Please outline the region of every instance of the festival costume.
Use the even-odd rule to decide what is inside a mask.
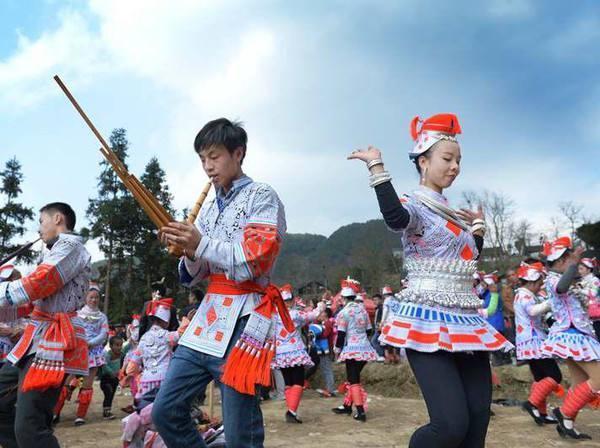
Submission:
[[[578,295],[571,289],[564,293],[559,293],[556,288],[561,277],[560,273],[550,271],[544,283],[549,296],[555,322],[551,327],[543,348],[543,355],[565,359],[569,358],[578,361],[600,361],[600,344],[596,338],[591,321],[586,311],[587,297]]]
[[[355,420],[366,421],[365,407],[366,399],[366,393],[360,383],[360,373],[367,362],[377,361],[377,354],[369,340],[368,334],[372,329],[368,314],[362,302],[357,302],[353,299],[360,294],[360,283],[349,278],[342,281],[341,296],[347,298],[348,302],[335,318],[338,332],[336,347],[340,352],[338,360],[346,363],[347,380],[349,384],[343,406],[332,409],[336,413],[351,413],[352,403],[356,407]]]
[[[390,174],[385,172],[371,175],[371,185],[375,190],[385,222],[392,231],[401,232],[408,286],[397,294],[398,308],[384,323],[381,339],[383,343],[406,349],[407,357],[427,404],[431,422],[414,432],[409,447],[414,448],[433,447],[484,446],[491,401],[491,375],[487,351],[510,350],[513,346],[481,316],[477,312],[483,303],[473,291],[472,283],[483,241],[482,236],[474,236],[470,227],[460,220],[448,206],[448,201],[443,195],[424,186],[399,199],[390,181]],[[456,142],[456,134],[462,131],[454,114],[440,114],[427,119],[418,130],[419,119],[415,118],[411,124],[411,133],[416,145],[409,155],[414,162],[436,143],[444,140]],[[473,223],[473,230],[484,226]]]
[[[127,375],[133,375],[137,372],[141,372],[138,378],[138,387],[136,398],[140,398],[145,394],[155,389],[159,388],[166,375],[167,370],[173,355],[173,351],[179,340],[179,331],[169,331],[154,323],[142,336],[137,346],[130,354],[127,369]],[[173,299],[167,298],[150,301],[148,305],[147,315],[157,317],[165,322],[169,323]]]
[[[141,337],[137,346],[131,353],[126,371],[126,376],[133,376],[140,372],[138,380],[138,389],[136,397],[137,411],[130,414],[122,420],[123,433],[122,438],[125,447],[143,446],[147,431],[151,428],[150,416],[152,412],[152,403],[148,404],[145,395],[149,395],[159,389],[165,377],[173,355],[173,351],[179,339],[179,331],[169,331],[155,322]],[[160,298],[148,302],[146,310],[147,316],[157,318],[168,324],[170,322],[173,304],[173,298]]]
[[[593,271],[598,265],[596,258],[582,258],[580,261],[581,264],[592,270],[578,281],[576,287],[579,291],[578,293],[588,297],[588,313],[592,322],[597,339],[600,339],[600,279],[594,275]]]
[[[179,270],[182,283],[190,287],[208,278],[209,284],[205,297],[180,341],[166,378],[154,403],[153,418],[162,437],[169,446],[204,447],[200,437],[190,423],[189,413],[190,409],[184,398],[201,392],[213,378],[222,380],[224,423],[228,446],[263,446],[264,431],[258,399],[255,395],[255,383],[270,385],[270,365],[274,355],[274,314],[278,312],[287,331],[292,332],[294,327],[277,288],[269,283],[271,270],[279,252],[286,226],[283,206],[274,190],[267,185],[254,182],[245,175],[234,181],[231,189],[226,193],[218,187],[214,201],[204,204],[196,224],[202,237],[193,259],[185,257],[180,261]],[[185,391],[178,385],[183,381],[188,381]]]
[[[542,353],[542,349],[547,332],[542,319],[544,315],[550,308],[550,304],[547,300],[540,302],[532,291],[524,287],[519,287],[516,292],[513,305],[516,329],[516,354],[518,360],[526,360],[534,377],[529,396],[523,407],[539,426],[545,423],[556,423],[555,419],[548,417],[547,404],[547,399],[552,392],[559,392],[562,379],[559,367],[555,360],[546,358]],[[544,267],[540,262],[533,264],[521,263],[517,273],[518,278],[524,281],[533,282],[540,280],[543,274]]]
[[[307,312],[291,307],[289,314],[294,324],[294,329],[291,333],[286,329],[279,315],[275,315],[275,355],[271,364],[271,369],[280,369],[284,377],[285,385],[284,395],[288,408],[286,415],[286,421],[294,423],[303,423],[297,416],[297,412],[303,393],[305,378],[305,367],[312,367],[314,364],[308,353],[301,334],[301,328],[315,320],[320,312],[320,308]],[[285,302],[294,300],[291,285],[285,285],[280,288],[281,296]]]
[[[572,284],[575,277],[576,265],[570,265],[563,274],[550,270],[545,281],[545,287],[552,307],[554,322],[550,329],[548,337],[545,341],[542,352],[545,356],[572,360],[578,362],[600,362],[600,342],[596,339],[590,319],[587,312],[588,297]],[[571,388],[566,395],[561,407],[552,411],[558,422],[557,430],[562,437],[569,437],[577,439],[585,439],[590,438],[587,434],[579,433],[573,426],[576,417],[580,409],[597,398],[597,391],[592,390],[588,381],[584,381]],[[545,243],[543,251],[548,261],[553,262],[562,257],[566,251],[572,248],[572,243],[570,237],[562,237],[553,241]]]
[[[17,412],[15,418],[15,431],[17,440],[20,447],[57,447],[58,443],[48,424],[52,418],[52,411],[60,393],[60,387],[66,374],[84,375],[88,373],[87,345],[83,323],[75,311],[83,305],[87,291],[91,269],[89,254],[83,245],[81,237],[68,233],[61,233],[42,255],[42,260],[33,273],[16,281],[0,283],[0,307],[9,307],[33,303],[34,310],[21,338],[6,358],[18,367],[21,385],[17,400]]]

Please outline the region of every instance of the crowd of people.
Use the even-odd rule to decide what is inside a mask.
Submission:
[[[301,424],[300,404],[311,377],[320,369],[325,387],[318,390],[323,398],[339,397],[341,402],[332,413],[351,416],[358,424],[367,423],[368,395],[360,376],[367,362],[409,363],[427,406],[430,422],[414,430],[409,447],[484,448],[491,412],[492,364],[511,362],[528,363],[533,378],[530,393],[523,407],[537,425],[553,424],[562,438],[589,439],[573,425],[581,408],[600,401],[600,302],[596,260],[589,257],[567,237],[547,241],[539,258],[527,258],[500,280],[498,273],[477,271],[477,261],[483,246],[486,229],[483,210],[453,210],[442,193],[460,173],[461,152],[456,136],[462,132],[455,114],[438,114],[426,120],[414,119],[410,126],[415,148],[409,153],[420,177],[420,186],[410,194],[398,196],[385,169],[381,152],[373,147],[352,152],[348,159],[365,161],[384,221],[402,238],[407,275],[396,292],[386,284],[370,299],[359,282],[349,277],[341,280],[339,292],[312,301],[299,298],[291,285],[274,286],[270,278],[286,232],[284,208],[273,188],[246,177],[241,168],[246,152],[247,132],[238,124],[222,118],[206,124],[193,143],[205,171],[216,186],[216,198],[204,207],[196,223],[169,223],[159,231],[160,243],[181,248],[178,270],[181,284],[191,290],[189,304],[178,310],[163,281],[153,284],[152,296],[125,327],[110,328],[107,317],[100,311],[101,287],[91,281],[90,255],[74,231],[76,219],[71,206],[57,201],[40,209],[40,235],[46,246],[36,270],[24,277],[9,263],[0,267],[0,444],[5,447],[59,447],[52,430],[65,406],[77,401],[75,425],[85,425],[89,407],[94,401],[94,380],[98,379],[103,393],[103,419],[114,420],[113,399],[118,390],[131,392],[131,401],[121,421],[123,447],[263,447],[265,435],[260,401],[281,396],[288,407],[282,418],[290,424]],[[219,386],[223,420],[217,421],[201,409],[212,381]],[[562,389],[561,363],[568,367],[570,387],[559,407],[548,410],[547,396]],[[333,362],[345,365],[345,381],[334,383]]]

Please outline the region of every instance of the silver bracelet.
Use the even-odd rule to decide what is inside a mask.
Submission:
[[[391,180],[391,176],[390,175],[387,171],[383,171],[383,172],[370,175],[369,180],[369,186],[372,188],[383,183],[387,182]]]
[[[472,225],[478,224],[482,224],[485,225],[485,220],[480,218],[477,218],[472,221]]]
[[[484,234],[486,233],[486,229],[485,225],[479,224],[475,225],[474,224],[471,228],[471,232],[474,233],[480,231]]]
[[[367,167],[369,170],[373,167],[379,165],[383,165],[383,162],[381,158],[377,158],[379,159],[374,159],[367,163]]]

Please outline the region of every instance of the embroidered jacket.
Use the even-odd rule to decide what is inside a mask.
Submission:
[[[193,261],[185,257],[180,260],[179,269],[181,282],[187,286],[192,286],[212,274],[223,274],[230,280],[241,282],[251,280],[264,287],[270,283],[271,270],[278,255],[286,229],[284,208],[275,191],[268,185],[254,182],[246,175],[234,181],[231,190],[226,194],[219,188],[215,200],[203,206],[196,224],[202,236]],[[231,338],[236,322],[239,317],[250,313],[260,301],[260,296],[254,293],[232,296],[208,293],[205,297],[179,343],[190,348],[218,357],[223,356]]]
[[[16,281],[0,283],[0,307],[23,305],[32,302],[36,310],[52,315],[56,313],[71,313],[75,315],[70,318],[77,335],[83,335],[83,326],[81,320],[74,313],[83,305],[88,289],[91,270],[90,255],[83,245],[82,238],[74,234],[62,233],[50,249],[44,252],[42,260],[34,272]],[[25,328],[24,334],[7,357],[12,363],[16,363],[26,355],[36,353],[39,340],[44,334],[49,325],[48,321],[31,319]],[[65,369],[66,373],[87,374],[87,358],[85,363],[85,367],[76,365],[76,359],[65,361]]]
[[[566,330],[573,327],[588,335],[594,335],[593,327],[589,317],[581,302],[583,300],[576,296],[572,287],[565,293],[559,294],[556,289],[561,277],[560,273],[550,271],[545,281],[545,285],[551,304],[555,322],[550,329],[551,334]]]

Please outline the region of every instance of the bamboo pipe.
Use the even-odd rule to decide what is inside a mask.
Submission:
[[[6,256],[6,257],[1,260],[0,261],[0,266],[1,266],[7,263],[14,258],[20,255],[26,251],[32,246],[40,240],[41,240],[41,236],[35,240],[25,244]]]
[[[139,192],[137,187],[131,180],[128,173],[126,175],[123,171],[124,167],[118,158],[112,153],[107,153],[104,148],[100,148],[100,150],[105,157],[109,162],[117,175],[133,195],[144,210],[152,222],[159,228],[164,225],[166,220],[160,212],[161,207],[151,206],[151,199]]]
[[[212,185],[212,183],[210,180],[205,186],[196,202],[193,207],[187,218],[187,223],[194,224],[201,208],[209,192]]]
[[[205,186],[194,205],[186,220],[190,224],[194,224],[201,208],[209,192],[212,185],[212,183],[210,180]],[[169,247],[169,252],[171,255],[179,257],[183,255],[183,250],[178,246],[174,246],[173,248]]]

